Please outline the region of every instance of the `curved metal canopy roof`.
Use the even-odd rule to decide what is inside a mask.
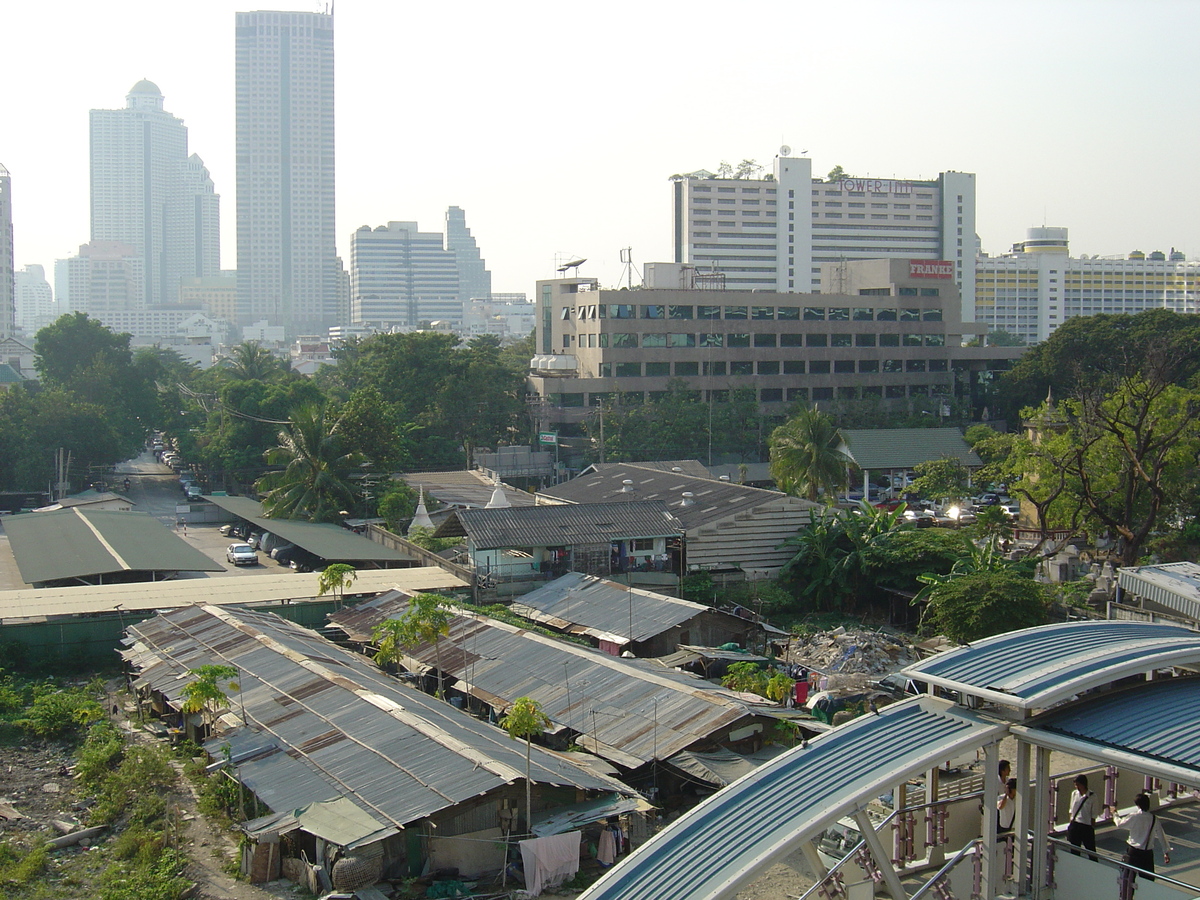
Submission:
[[[1029,743],[1184,784],[1200,784],[1200,678],[1181,677],[1136,685],[1125,690],[1101,694],[1081,703],[1049,712],[1025,725],[1013,726],[1012,732]]]
[[[716,900],[731,897],[764,866],[781,858],[816,836],[832,821],[863,808],[868,799],[968,747],[973,749],[997,738],[1008,730],[1004,723],[990,722],[937,697],[921,696],[884,708],[878,716],[863,716],[764,765],[707,799],[638,849],[583,894],[579,900]]]
[[[1162,667],[1200,665],[1200,633],[1179,626],[1107,620],[1055,624],[1001,634],[924,660],[903,670],[903,675],[946,689],[1019,709],[1043,709],[1088,690]]]

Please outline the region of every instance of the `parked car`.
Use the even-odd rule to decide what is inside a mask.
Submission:
[[[253,548],[257,549],[259,543],[262,538],[264,533],[260,531],[251,531],[246,537],[246,542]]]
[[[321,563],[321,559],[310,552],[295,546],[280,548],[273,554],[275,559],[282,565],[286,565],[298,571],[311,571]]]
[[[254,565],[258,563],[258,554],[252,547],[245,543],[233,543],[228,546],[227,551],[227,560],[237,566],[246,565]]]
[[[199,486],[193,483],[191,483],[185,487],[185,496],[187,500],[191,501],[202,500],[202,492]]]

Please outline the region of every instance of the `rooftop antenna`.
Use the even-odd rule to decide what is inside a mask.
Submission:
[[[622,279],[627,280],[627,288],[632,291],[632,278],[635,268],[632,258],[632,247],[628,247],[620,249],[620,260],[624,265],[621,278],[618,281],[618,285]],[[639,272],[639,280],[641,280],[641,275]]]
[[[571,254],[556,254],[556,271],[561,275],[565,275],[571,269],[575,269],[574,277],[578,277],[578,268],[588,259]],[[564,258],[568,259],[565,263],[560,261]]]

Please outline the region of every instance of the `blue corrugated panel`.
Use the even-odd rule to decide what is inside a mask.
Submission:
[[[1016,706],[1030,707],[1047,706],[1075,694],[1160,665],[1200,663],[1200,633],[1176,626],[1126,621],[1098,621],[1057,624],[1003,634],[935,656],[905,669],[904,674],[948,689],[972,693]]]
[[[764,866],[819,834],[828,824],[866,804],[871,798],[965,747],[983,745],[1006,730],[1002,724],[987,722],[926,696],[886,708],[880,715],[862,717],[757,769],[705,801],[640,848],[581,896],[581,900],[700,900],[730,896]]]

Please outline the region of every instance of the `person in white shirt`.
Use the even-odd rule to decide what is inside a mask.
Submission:
[[[1125,862],[1149,873],[1154,873],[1154,856],[1152,846],[1155,841],[1162,846],[1164,855],[1164,864],[1169,865],[1171,848],[1162,825],[1157,816],[1149,811],[1150,801],[1146,793],[1140,793],[1133,799],[1137,808],[1131,815],[1123,817],[1119,816],[1115,807],[1111,807],[1116,827],[1125,829],[1129,832]]]
[[[1004,793],[1000,794],[997,803],[997,832],[1002,835],[1012,831],[1016,812],[1016,800],[1017,778],[1009,778],[1006,783]]]
[[[1067,840],[1074,846],[1083,848],[1094,853],[1096,849],[1094,821],[1095,817],[1094,794],[1088,790],[1088,780],[1086,775],[1080,774],[1074,779],[1075,791],[1071,794],[1070,813],[1067,830]],[[1071,851],[1077,855],[1078,851]]]

